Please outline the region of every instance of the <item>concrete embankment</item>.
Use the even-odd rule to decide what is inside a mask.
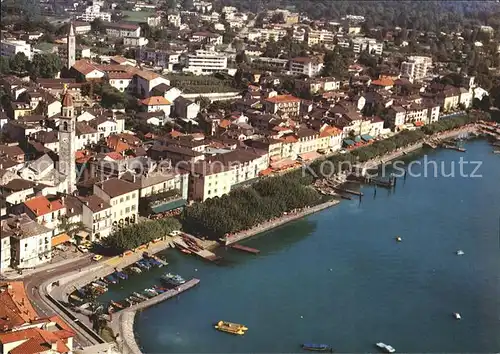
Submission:
[[[183,292],[197,285],[201,280],[194,278],[179,286],[175,289],[171,289],[164,293],[140,303],[132,306],[116,314],[111,323],[111,327],[116,335],[118,333],[117,341],[121,354],[140,354],[141,351],[135,339],[134,328],[135,315],[138,310],[144,309],[164,301],[178,295]]]
[[[278,227],[287,223],[304,217],[313,213],[315,213],[330,207],[336,205],[341,201],[338,200],[334,200],[316,206],[307,208],[299,212],[295,213],[290,213],[278,219],[269,221],[259,225],[251,229],[226,237],[225,245],[229,245],[242,240],[258,234],[272,229]]]

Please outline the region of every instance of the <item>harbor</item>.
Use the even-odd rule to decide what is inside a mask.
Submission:
[[[335,208],[328,208],[244,242],[245,246],[260,250],[258,258],[230,249],[222,253],[226,262],[217,266],[174,250],[169,251],[168,262],[171,270],[188,278],[194,276],[204,281],[204,286],[177,301],[168,301],[136,314],[135,327],[140,349],[144,352],[170,352],[183,353],[206,352],[298,352],[302,343],[326,343],[339,352],[373,352],[379,342],[392,346],[400,352],[498,352],[500,342],[496,334],[500,329],[496,314],[500,306],[500,296],[495,281],[500,265],[498,257],[498,217],[500,198],[496,177],[500,172],[497,158],[490,153],[490,145],[483,141],[466,142],[467,154],[471,159],[484,159],[484,178],[475,180],[438,178],[424,179],[410,176],[393,191],[378,194],[376,199],[364,197],[361,203],[356,200],[343,202]],[[245,324],[250,330],[243,336],[230,336],[214,330],[213,323],[221,319]],[[458,161],[461,155],[449,150],[436,150],[432,156],[443,161]],[[471,208],[481,211],[472,222],[468,217]],[[373,187],[362,184],[361,190],[366,196]],[[463,319],[459,322],[451,315],[457,311]],[[488,198],[477,198],[487,187]],[[402,237],[402,243],[394,242],[397,235]],[[427,214],[431,205],[438,211]],[[458,257],[457,250],[463,250],[465,255]],[[480,308],[470,303],[481,303]],[[429,215],[423,220],[419,215]],[[186,316],[187,311],[196,315]]]

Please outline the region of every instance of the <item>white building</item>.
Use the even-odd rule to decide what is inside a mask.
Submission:
[[[427,77],[429,70],[432,65],[432,58],[424,56],[410,56],[407,61],[404,61],[401,65],[401,75],[407,76],[412,81],[420,81],[426,77]]]
[[[141,47],[146,45],[149,41],[147,38],[143,37],[125,37],[124,36],[123,41],[124,46],[129,47]]]
[[[247,36],[248,40],[253,41],[258,41],[267,42],[271,40],[278,41],[280,40],[287,35],[287,31],[286,29],[274,28],[269,28],[267,29],[255,29],[248,32]]]
[[[77,19],[80,20],[87,22],[92,22],[94,19],[99,18],[103,20],[104,21],[110,22],[111,20],[111,14],[107,12],[100,12],[101,6],[98,6],[100,5],[94,4],[96,5],[88,6],[83,13],[76,16]]]
[[[131,223],[135,223],[138,219],[139,188],[135,184],[116,178],[112,178],[98,184],[94,184],[94,194],[111,206],[111,211],[112,225],[115,226]]]
[[[317,58],[307,57],[298,57],[290,60],[290,71],[292,75],[305,75],[309,77],[313,77],[319,75],[323,68],[323,62]]]
[[[184,71],[192,73],[196,75],[209,75],[214,73],[223,71],[227,71],[227,57],[220,53],[213,51],[198,50],[193,54],[189,54],[187,57],[187,64],[185,69],[184,67]]]
[[[180,14],[171,14],[167,15],[167,22],[177,28],[179,28],[180,27],[182,23]]]
[[[113,222],[111,205],[95,195],[91,195],[80,199],[83,204],[82,207],[82,221],[89,231],[91,237],[91,241],[93,241],[107,237],[112,232],[112,224]]]
[[[152,96],[147,98],[140,101],[141,105],[144,107],[146,112],[154,112],[163,111],[167,117],[170,116],[171,109],[172,103],[168,100],[162,96]]]
[[[25,41],[19,40],[2,40],[1,43],[0,52],[1,56],[9,57],[13,56],[18,53],[23,53],[30,61],[32,57],[31,45]]]
[[[192,42],[198,42],[202,43],[218,45],[222,45],[223,43],[223,36],[219,34],[215,33],[207,32],[196,32],[192,34],[191,39]]]
[[[136,24],[115,23],[111,23],[106,25],[106,34],[110,37],[118,38],[133,37],[140,37],[140,26]]]
[[[375,39],[371,38],[361,37],[363,38],[357,38],[353,39],[352,43],[353,45],[353,51],[356,53],[360,53],[365,50],[372,54],[378,55],[382,55],[383,49],[383,43],[381,42],[377,42]]]
[[[2,242],[4,235],[10,236],[11,257],[10,261],[11,265],[20,268],[31,268],[50,261],[52,245],[51,247],[52,230],[32,220],[27,214],[23,213],[3,221],[1,226]]]
[[[312,46],[318,44],[329,44],[333,43],[335,37],[334,33],[324,29],[320,29],[322,30],[309,30],[308,29],[306,39],[307,37],[307,42],[308,46]]]

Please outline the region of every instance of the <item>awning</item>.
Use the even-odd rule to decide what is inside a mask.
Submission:
[[[420,121],[417,121],[413,124],[417,127],[420,127],[424,125],[424,122]]]
[[[259,176],[266,176],[272,174],[273,171],[272,168],[268,168],[259,172]]]
[[[354,140],[356,143],[362,142],[360,141],[362,140],[360,136],[356,136]]]
[[[321,155],[315,151],[311,151],[313,152],[309,152],[301,154],[299,156],[302,160],[303,161],[310,161],[320,157]]]
[[[178,199],[173,201],[172,201],[162,204],[160,204],[156,206],[151,208],[151,210],[155,213],[159,213],[180,208],[185,206],[187,202],[185,199]]]
[[[348,146],[351,146],[355,144],[356,143],[352,140],[348,139],[344,139],[344,144]]]
[[[282,159],[282,160],[274,162],[271,163],[271,168],[276,169],[281,169],[287,167],[294,166],[296,161],[289,159]]]
[[[361,136],[362,140],[366,141],[366,142],[370,141],[374,139],[373,137],[367,134],[365,134]]]
[[[52,237],[51,242],[52,247],[58,246],[59,245],[70,241],[70,236],[65,233]]]

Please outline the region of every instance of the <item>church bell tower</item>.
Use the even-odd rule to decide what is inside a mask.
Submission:
[[[75,125],[75,117],[73,99],[65,86],[62,102],[61,116],[59,118],[59,125],[58,129],[59,141],[59,160],[58,171],[65,176],[65,179],[62,186],[62,192],[70,194],[76,189],[76,171],[75,156],[76,148]]]
[[[70,69],[75,64],[76,58],[76,41],[73,23],[71,21],[67,37],[67,68]]]

